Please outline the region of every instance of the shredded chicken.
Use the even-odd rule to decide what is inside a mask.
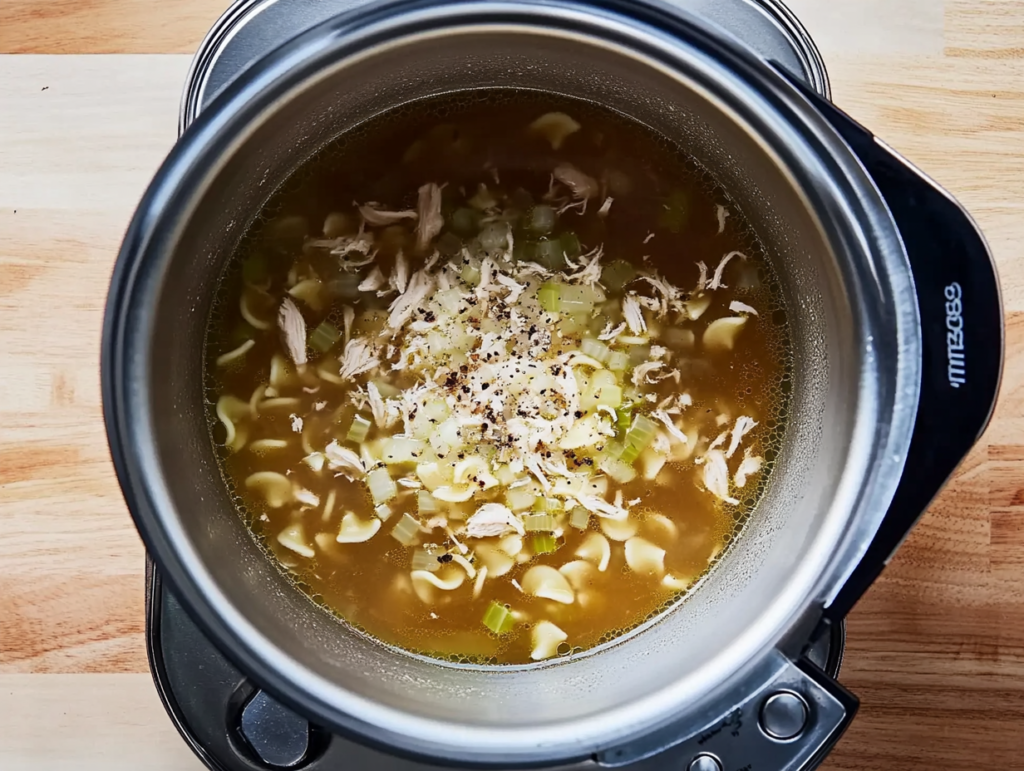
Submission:
[[[419,188],[418,195],[418,222],[416,230],[418,252],[425,252],[433,240],[440,232],[444,225],[444,221],[441,212],[441,189],[436,183],[427,183]]]
[[[383,209],[377,204],[372,202],[358,207],[361,216],[368,225],[375,226],[385,226],[409,219],[413,220],[418,219],[418,212],[409,210],[401,211],[391,211]]]
[[[278,315],[278,323],[283,335],[285,346],[293,362],[299,366],[305,365],[307,361],[306,348],[306,323],[301,313],[290,297],[285,297],[282,301]]]
[[[657,410],[652,413],[652,416],[661,422],[665,427],[672,439],[682,444],[688,444],[688,440],[685,434],[678,428],[670,415],[663,410]]]
[[[750,476],[759,472],[763,463],[763,458],[751,455],[751,450],[749,447],[745,449],[743,458],[734,476],[734,483],[737,488],[742,489],[746,484]]]
[[[362,292],[377,291],[386,285],[387,281],[378,265],[374,267],[364,280],[358,286],[358,290]]]
[[[739,501],[729,495],[729,473],[725,456],[720,450],[712,450],[706,455],[703,473],[703,480],[706,488],[714,495],[729,504],[738,505]]]
[[[591,199],[597,197],[600,191],[600,187],[597,181],[570,164],[561,164],[555,168],[553,173],[555,179],[565,185],[570,191],[574,198],[581,200]]]
[[[731,260],[736,257],[746,260],[746,255],[738,251],[732,251],[725,255],[717,267],[713,276],[707,287],[710,290],[714,290],[728,287],[721,281],[726,267]]]
[[[363,477],[365,473],[363,462],[355,452],[342,446],[336,441],[332,441],[325,448],[324,453],[327,458],[328,466],[331,470],[338,471],[351,478],[357,479]]]
[[[471,538],[480,538],[500,536],[512,531],[521,535],[525,533],[522,523],[516,515],[504,505],[496,503],[484,503],[467,521],[464,536]]]
[[[608,215],[614,199],[609,196],[604,201],[602,205],[597,212],[598,216],[605,217]]]
[[[738,448],[744,436],[751,430],[759,424],[747,416],[740,416],[736,421],[732,431],[729,447],[725,454],[727,458],[731,458]]]
[[[722,205],[718,205],[716,208],[716,213],[718,224],[718,234],[720,235],[724,233],[726,226],[726,220],[730,215],[729,209]]]
[[[381,361],[377,357],[377,350],[373,345],[363,338],[354,338],[345,345],[341,360],[340,377],[344,380],[350,380],[361,374],[368,372],[379,366]]]
[[[625,320],[632,334],[637,335],[645,334],[647,330],[647,326],[642,313],[640,306],[634,293],[629,293],[622,299],[622,309]]]

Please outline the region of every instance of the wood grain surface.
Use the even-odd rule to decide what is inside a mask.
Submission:
[[[200,767],[167,721],[148,677],[143,636],[143,553],[112,473],[101,420],[97,353],[104,295],[118,245],[135,203],[175,137],[178,100],[191,53],[227,3],[221,0],[0,0],[0,770],[198,771]],[[825,766],[835,770],[1024,769],[1024,252],[1024,1],[1020,0],[790,0],[819,43],[831,73],[836,101],[957,195],[979,220],[995,252],[1003,283],[1007,317],[1007,364],[999,408],[987,435],[850,618],[848,652],[841,680],[863,700],[859,718]]]

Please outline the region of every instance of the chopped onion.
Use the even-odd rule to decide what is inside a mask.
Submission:
[[[418,510],[421,515],[436,514],[440,509],[437,499],[427,490],[419,490],[417,493],[417,500]]]

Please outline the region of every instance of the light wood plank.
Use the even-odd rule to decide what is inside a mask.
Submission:
[[[156,2],[149,0],[5,0],[0,5],[0,53],[193,53],[213,22],[231,3],[227,0],[174,0],[170,2]]]
[[[165,717],[147,674],[142,631],[142,551],[112,474],[103,431],[97,369],[99,331],[105,288],[120,239],[137,199],[174,139],[178,100],[190,56],[0,56],[0,477],[0,746],[0,768],[31,771],[153,768],[168,771],[197,771],[199,766]],[[824,51],[838,103],[957,195],[983,225],[1002,273],[1008,315],[1006,380],[992,428],[850,619],[848,653],[842,681],[862,698],[862,712],[825,767],[850,771],[1024,768],[1024,501],[1024,253],[1024,71],[1019,64],[1024,3],[1001,0],[790,0]],[[226,4],[221,0],[154,3],[142,0],[0,0],[0,52],[190,53]]]

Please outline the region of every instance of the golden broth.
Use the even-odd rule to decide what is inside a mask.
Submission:
[[[426,101],[390,113],[341,138],[313,159],[273,197],[225,275],[208,334],[208,383],[214,439],[221,451],[224,474],[256,536],[314,601],[385,643],[449,660],[517,664],[590,648],[632,629],[685,594],[738,532],[768,478],[788,399],[787,327],[770,268],[736,206],[685,153],[643,127],[593,105],[532,93],[501,91]],[[541,420],[588,422],[609,434],[598,444],[542,456],[542,461],[605,480],[597,493],[616,513],[607,517],[581,506],[582,495],[553,495],[555,476],[516,468],[507,422],[533,398]],[[392,407],[437,372],[433,398],[452,402],[425,431],[407,463],[381,463],[388,441],[416,421],[407,414],[384,430],[364,397],[372,380]],[[497,483],[461,502],[438,501],[424,484],[423,461],[455,464],[482,452]],[[513,307],[532,323],[494,356],[510,366],[544,360],[553,368],[521,391],[494,371],[477,353],[514,322]],[[436,444],[446,419],[485,412],[458,399],[482,399],[507,391],[506,413],[469,427],[461,445],[440,460]],[[398,331],[387,326],[400,284],[399,250],[412,277],[422,272],[431,289]],[[386,364],[344,380],[346,306],[353,310],[349,339],[371,341]],[[306,364],[296,365],[278,321],[286,296],[303,319]],[[438,184],[444,228],[418,251],[417,227],[427,220],[419,189]],[[491,502],[514,515],[501,536],[468,537],[475,510]],[[622,397],[619,406],[591,405],[562,416],[568,396],[544,396],[544,383],[563,386],[571,376],[583,400]],[[516,303],[507,287],[484,292],[464,279],[478,278],[483,259],[492,259],[493,271],[525,287]],[[604,285],[628,277],[618,260],[680,292],[664,315],[655,306],[666,297],[650,282],[635,278],[617,291]],[[374,463],[387,470],[398,492],[382,504],[369,495],[365,474]],[[417,333],[430,343],[417,366],[389,368]],[[600,369],[578,363],[583,338],[607,360]],[[361,457],[356,472],[328,458],[331,444]],[[626,295],[642,303],[644,332],[627,322]],[[406,514],[422,526],[407,545],[394,532]],[[590,285],[580,274],[597,252],[602,281]],[[363,441],[347,441],[357,414],[371,423]],[[481,247],[506,226],[516,246]],[[722,335],[705,335],[716,319],[742,319]],[[537,565],[560,569],[564,580],[537,580]],[[632,456],[645,437],[640,414],[656,426],[655,438]],[[725,469],[725,484],[708,482],[712,460]],[[292,487],[276,482],[252,483],[264,471],[282,475]],[[472,331],[472,345],[445,349],[463,330]],[[374,268],[399,286],[359,291],[378,282]],[[547,274],[523,272],[527,262],[549,265]],[[750,461],[743,486],[736,477],[745,456]],[[522,525],[539,523],[551,529],[518,533]],[[611,389],[597,389],[598,370],[604,371]],[[356,239],[356,249],[337,256],[333,251]],[[638,365],[657,364],[636,383]],[[549,210],[563,209],[547,234]],[[654,416],[661,405],[676,429]],[[518,510],[530,493],[543,502]],[[424,556],[440,558],[423,575]],[[551,341],[530,347],[546,329]]]

